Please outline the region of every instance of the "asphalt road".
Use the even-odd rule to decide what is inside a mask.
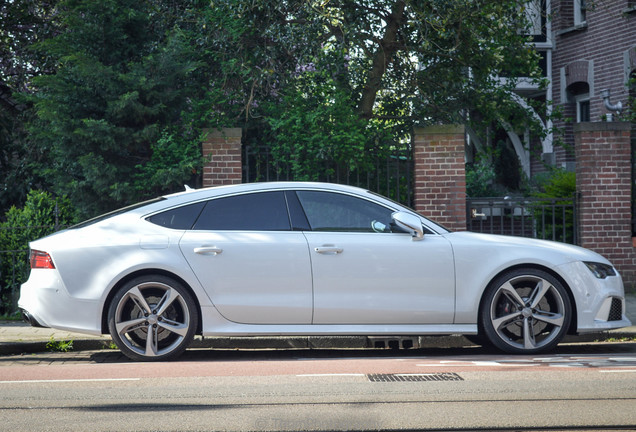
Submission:
[[[538,356],[506,356],[478,348],[396,351],[360,350],[306,350],[244,351],[190,350],[177,363],[130,363],[115,350],[0,357],[0,430],[21,431],[33,430],[52,431],[252,430],[504,430],[636,430],[636,342],[563,345],[554,354]]]

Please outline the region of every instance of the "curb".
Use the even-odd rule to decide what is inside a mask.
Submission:
[[[293,349],[316,350],[339,349],[412,349],[461,348],[476,345],[461,335],[443,336],[396,337],[384,336],[379,337],[369,336],[339,336],[257,337],[196,337],[190,347],[196,349],[271,350],[288,350]],[[566,336],[561,343],[567,344],[605,342],[609,340],[636,338],[636,326],[625,329],[580,335]],[[0,355],[13,355],[39,353],[50,351],[47,347],[48,341],[0,342]],[[73,352],[106,350],[111,348],[111,339],[73,339]]]

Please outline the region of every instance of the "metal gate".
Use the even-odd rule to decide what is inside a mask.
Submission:
[[[506,197],[468,198],[466,203],[467,215],[467,230],[476,232],[517,236],[551,240],[578,245],[578,233],[576,197],[570,198],[520,198]]]

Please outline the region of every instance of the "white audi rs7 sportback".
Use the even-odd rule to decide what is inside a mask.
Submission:
[[[537,353],[554,348],[567,333],[597,332],[631,325],[625,314],[623,281],[610,262],[598,254],[582,248],[555,242],[463,232],[451,232],[401,205],[363,189],[332,184],[289,182],[246,184],[187,191],[155,199],[96,218],[30,243],[31,274],[22,287],[19,306],[31,324],[96,335],[109,333],[124,354],[136,360],[167,360],[179,356],[196,336],[319,335],[471,335],[508,353]]]

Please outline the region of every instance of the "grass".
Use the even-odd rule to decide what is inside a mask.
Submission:
[[[56,341],[52,335],[49,341],[46,346],[47,349],[52,352],[68,352],[73,350],[73,340],[65,341]]]

